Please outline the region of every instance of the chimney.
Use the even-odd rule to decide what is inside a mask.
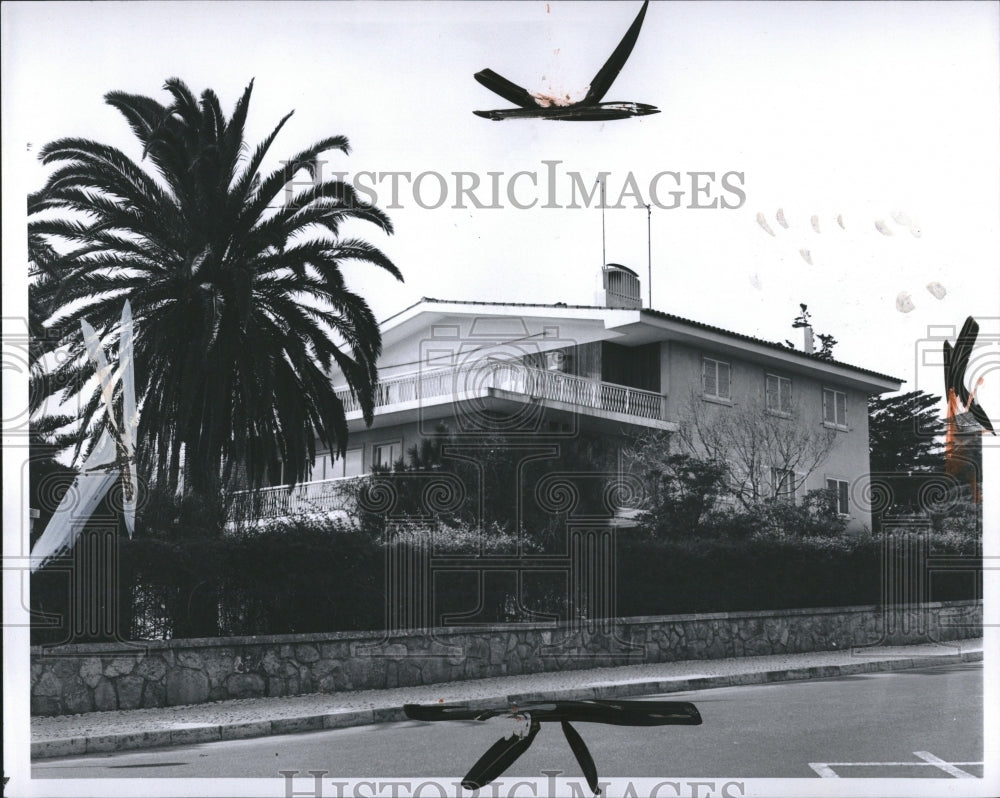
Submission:
[[[610,308],[642,309],[643,305],[641,295],[641,285],[637,274],[630,269],[619,264],[610,263],[603,267],[601,275],[601,287],[598,291],[596,304]]]
[[[804,341],[804,352],[808,354],[814,353],[814,338],[812,326],[810,324],[803,325]]]

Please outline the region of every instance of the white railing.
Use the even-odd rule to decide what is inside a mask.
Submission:
[[[607,411],[640,418],[664,420],[664,397],[658,393],[551,371],[531,368],[515,362],[483,359],[470,365],[448,369],[440,369],[381,380],[376,387],[375,404],[376,410],[406,403],[414,403],[435,398],[452,397],[454,401],[483,396],[488,389],[501,390],[529,397],[534,400],[548,400],[562,402],[584,408]],[[360,412],[360,404],[348,389],[337,391],[347,413]]]
[[[305,515],[350,511],[354,509],[355,498],[360,485],[365,476],[307,482],[293,486],[283,485],[261,489],[255,492],[241,491],[232,494],[231,519],[249,519],[282,518]]]

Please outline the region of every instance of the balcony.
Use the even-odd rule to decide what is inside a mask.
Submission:
[[[618,423],[628,423],[668,430],[676,430],[676,425],[665,420],[665,398],[658,393],[525,366],[520,363],[497,360],[479,360],[469,365],[456,368],[438,369],[381,380],[376,387],[375,415],[393,423],[419,411],[446,413],[458,402],[493,398],[499,407],[539,403],[551,409],[584,414]],[[266,488],[254,494],[243,492],[234,494],[231,519],[258,520],[318,515],[347,517],[366,475]],[[346,388],[336,392],[343,403],[348,421],[358,421],[363,416],[358,401]]]
[[[366,476],[313,481],[292,486],[283,485],[261,489],[255,493],[242,491],[233,494],[229,517],[231,521],[255,521],[265,519],[288,518],[310,516],[340,516],[346,518],[349,510],[355,506],[358,491]]]
[[[662,394],[558,372],[528,367],[516,362],[484,359],[464,366],[427,371],[381,380],[375,390],[375,416],[435,407],[444,407],[465,401],[490,398],[522,403],[541,403],[548,407],[624,422],[671,430],[676,426],[665,420],[665,401]],[[348,420],[361,419],[361,409],[358,400],[345,388],[336,393],[344,404]]]

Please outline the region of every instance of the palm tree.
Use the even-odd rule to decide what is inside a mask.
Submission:
[[[214,92],[206,89],[198,100],[183,82],[173,77],[163,86],[173,100],[167,107],[149,97],[114,91],[105,100],[123,114],[144,150],[139,164],[115,147],[80,138],[59,139],[42,148],[41,162],[55,166],[43,189],[29,198],[29,239],[50,245],[45,279],[34,297],[51,313],[47,325],[70,354],[47,380],[67,398],[88,389],[79,319],[84,318],[111,337],[125,297],[131,301],[136,333],[134,343],[136,390],[142,404],[138,434],[140,473],[171,490],[178,485],[182,461],[185,488],[210,492],[238,473],[255,488],[284,469],[285,482],[308,479],[317,444],[344,453],[348,433],[343,406],[331,387],[330,371],[339,367],[370,424],[381,342],[377,323],[365,299],[348,289],[340,266],[346,261],[364,261],[403,279],[389,258],[366,241],[341,236],[341,225],[350,220],[368,221],[391,234],[391,222],[381,210],[359,200],[349,183],[321,179],[321,155],[331,151],[350,152],[344,136],[326,137],[263,176],[259,170],[274,140],[292,114],[288,113],[253,151],[243,138],[253,81],[227,119]],[[82,430],[93,432],[101,426],[101,398],[95,389],[81,413]],[[302,170],[312,177],[310,186],[283,202],[285,189]]]

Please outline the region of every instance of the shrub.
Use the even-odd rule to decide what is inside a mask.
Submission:
[[[421,617],[433,623],[525,621],[545,616],[566,619],[592,616],[597,608],[622,616],[877,604],[883,600],[883,571],[887,564],[897,573],[912,573],[926,564],[913,557],[931,553],[981,557],[979,539],[957,531],[901,530],[890,535],[798,534],[764,524],[757,515],[754,528],[743,525],[731,534],[650,538],[626,529],[613,536],[617,591],[614,603],[596,602],[581,589],[571,595],[568,575],[555,566],[548,572],[516,570],[516,565],[493,568],[485,557],[482,568],[464,567],[475,554],[515,556],[520,544],[522,554],[555,553],[555,549],[541,551],[534,538],[518,537],[497,527],[481,532],[447,524],[395,524],[385,537],[374,537],[338,522],[289,521],[213,537],[158,534],[120,540],[122,629],[132,639],[189,636],[207,619],[199,614],[199,597],[213,598],[212,634],[249,635],[385,629],[389,599],[398,600],[399,583],[387,584],[387,578],[405,577],[405,570],[387,574],[387,564],[418,565],[430,544],[436,556],[462,555],[453,569],[418,572],[433,582],[433,603]],[[973,570],[950,574],[935,571],[926,600],[948,600],[981,596],[981,577]],[[65,629],[33,634],[34,643],[65,640]],[[713,516],[713,523],[740,523],[741,513]],[[41,572],[33,582],[33,608],[38,609],[34,587],[38,577],[65,580],[65,574]],[[403,592],[420,584],[403,580]]]
[[[639,516],[639,524],[652,536],[666,536],[704,532],[704,521],[724,491],[727,469],[724,464],[711,461],[703,461],[686,454],[677,454],[653,458],[651,451],[641,453],[640,469],[647,492],[646,510]]]
[[[435,524],[421,525],[402,523],[387,524],[384,541],[403,545],[430,545],[436,554],[474,555],[483,554],[493,554],[516,555],[519,551],[524,554],[538,553],[542,548],[537,541],[523,532],[519,535],[515,535],[496,523],[487,524],[481,529],[451,525],[441,522]]]
[[[526,449],[523,439],[496,429],[471,443],[439,426],[436,435],[409,449],[406,460],[401,459],[390,467],[373,468],[373,478],[359,486],[357,525],[368,534],[381,536],[394,526],[410,522],[473,530],[485,519],[491,533],[513,535],[517,530],[542,540],[551,529],[552,521],[569,514],[611,517],[615,513],[608,499],[609,485],[616,473],[609,458],[613,447],[610,440],[536,435]]]
[[[778,500],[767,501],[744,512],[751,525],[766,531],[807,537],[839,534],[846,528],[846,519],[838,514],[836,493],[830,490],[823,489],[809,491],[800,503]]]
[[[220,570],[221,592],[224,597],[222,617],[225,634],[262,634],[315,632],[380,628],[384,623],[383,558],[380,546],[369,537],[337,522],[315,523],[290,520],[272,524],[264,529],[234,537],[227,543],[232,555]]]
[[[925,564],[911,561],[918,547],[901,545],[903,539],[889,540],[874,536],[836,535],[797,536],[777,530],[758,530],[747,536],[676,540],[622,539],[618,551],[618,584],[628,587],[619,591],[616,612],[621,615],[754,610],[881,603],[883,599],[883,558],[904,559],[911,573]],[[937,574],[930,583],[926,600],[966,599],[981,596],[981,577],[969,572],[955,575]],[[927,554],[972,554],[965,544],[948,535],[930,532],[907,532],[899,535],[920,535]],[[893,563],[897,573],[905,572],[904,563]]]
[[[961,538],[968,538],[970,542],[981,542],[982,534],[982,503],[974,500],[967,495],[954,496],[940,506],[930,508],[927,512],[932,528],[937,532],[948,533]]]

